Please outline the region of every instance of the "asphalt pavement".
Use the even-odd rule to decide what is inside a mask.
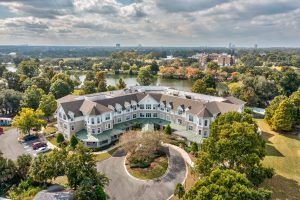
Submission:
[[[36,142],[41,140],[39,139],[30,141],[22,144],[18,142],[18,137],[20,137],[20,135],[17,130],[18,129],[12,128],[1,135],[0,136],[0,150],[3,154],[4,157],[14,160],[16,160],[19,155],[26,154],[30,154],[34,156],[36,155],[35,150],[33,150],[31,146],[33,142]]]
[[[97,170],[103,173],[110,179],[110,183],[105,189],[111,200],[165,200],[169,198],[173,193],[175,187],[177,183],[182,183],[185,179],[187,170],[185,162],[180,153],[173,148],[169,147],[169,167],[166,175],[161,178],[157,180],[143,181],[145,180],[138,180],[128,175],[125,170],[124,162],[125,156],[123,152],[117,151],[112,157],[97,164]]]

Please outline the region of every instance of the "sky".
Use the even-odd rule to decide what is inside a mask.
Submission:
[[[218,46],[222,47],[232,43],[239,47],[253,47],[255,43],[260,47],[300,47],[300,0],[294,0],[0,0],[0,44],[5,45],[13,44],[44,45],[77,45],[112,46],[119,42],[123,46],[136,46],[140,44],[144,46]]]

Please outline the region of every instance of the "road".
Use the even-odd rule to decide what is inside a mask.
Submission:
[[[34,142],[38,141],[40,140],[33,140],[27,143],[22,144],[18,142],[17,138],[20,136],[17,130],[18,129],[12,128],[5,132],[4,134],[0,135],[0,150],[3,154],[4,157],[14,160],[16,160],[19,155],[26,154],[30,154],[34,156],[35,155],[35,151],[31,148],[31,144]]]
[[[110,180],[109,186],[106,187],[105,190],[108,194],[111,200],[165,200],[169,198],[173,193],[175,187],[177,183],[182,183],[185,179],[186,173],[187,171],[185,162],[178,151],[170,147],[168,148],[169,154],[169,166],[167,174],[161,178],[157,180],[153,180],[149,181],[138,180],[128,175],[125,170],[124,161],[125,158],[123,153],[118,151],[112,157],[97,164],[98,171],[104,173]]]

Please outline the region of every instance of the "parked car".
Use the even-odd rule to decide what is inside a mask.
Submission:
[[[38,139],[38,136],[34,135],[27,135],[23,137],[19,137],[18,140],[19,142],[23,143],[24,142],[28,142],[29,141]]]
[[[42,147],[36,150],[37,155],[38,154],[47,152],[51,150],[50,148],[46,147]]]
[[[35,150],[36,150],[42,147],[46,147],[47,145],[47,143],[45,142],[35,142],[32,144],[32,148]]]
[[[4,134],[4,130],[1,126],[0,129],[0,135]]]

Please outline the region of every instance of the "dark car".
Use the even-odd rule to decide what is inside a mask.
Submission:
[[[4,134],[4,131],[2,127],[0,127],[0,135]]]
[[[38,136],[34,135],[27,135],[23,137],[19,137],[18,140],[20,142],[28,142],[29,141],[38,139]]]
[[[42,147],[46,147],[48,145],[44,142],[35,142],[32,144],[32,148],[35,150],[38,149]]]

